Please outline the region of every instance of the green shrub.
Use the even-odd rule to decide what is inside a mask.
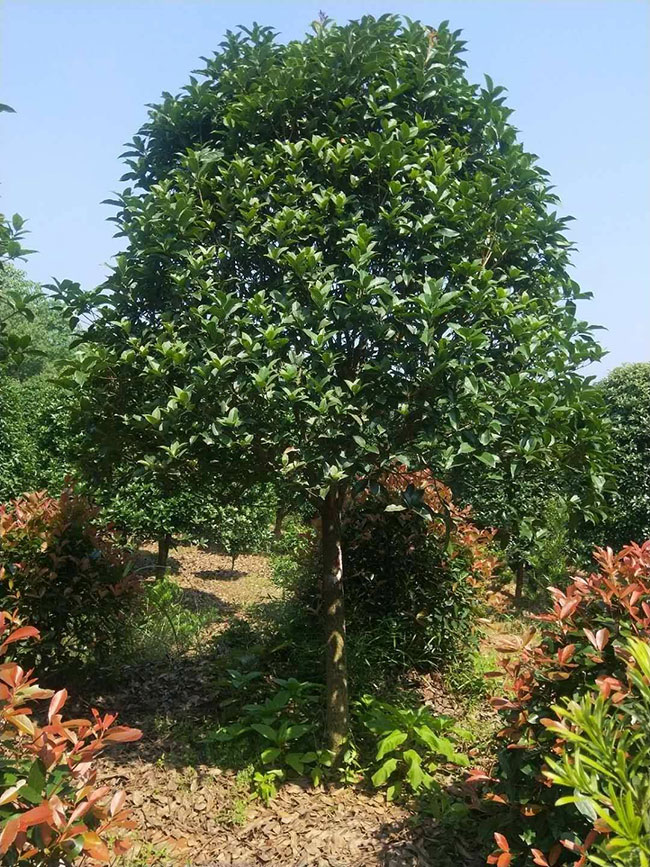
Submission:
[[[611,496],[608,519],[591,534],[599,544],[609,544],[617,548],[635,541],[639,544],[650,537],[650,362],[621,365],[611,372],[599,385],[607,406],[612,423],[617,489]]]
[[[129,573],[125,552],[117,547],[109,530],[98,524],[98,510],[73,490],[67,490],[58,498],[49,497],[45,492],[29,494],[0,507],[0,606],[15,611],[39,629],[43,638],[38,647],[42,666],[55,667],[73,660],[88,662],[94,657],[103,658],[120,644],[126,612],[132,605],[138,582]]]
[[[395,687],[395,676],[413,669],[440,668],[469,654],[477,643],[473,627],[477,601],[476,584],[497,565],[491,547],[492,532],[479,530],[471,523],[469,510],[457,510],[451,500],[451,492],[428,472],[412,473],[398,471],[384,475],[380,485],[347,500],[342,523],[346,603],[349,623],[347,650],[350,678],[357,690],[382,693]],[[317,521],[312,525],[290,520],[273,558],[274,581],[303,606],[307,615],[319,611],[320,540]],[[297,618],[299,631],[305,631],[304,619]]]
[[[343,522],[344,569],[352,635],[358,637],[360,664],[365,664],[369,675],[378,668],[389,674],[414,667],[420,669],[439,668],[470,651],[475,644],[473,622],[476,605],[476,581],[492,572],[495,562],[490,549],[491,532],[477,530],[471,523],[469,510],[459,511],[453,504],[450,491],[428,472],[410,473],[397,469],[381,477],[379,486],[347,501]]]
[[[596,849],[589,852],[589,860],[603,867],[648,867],[650,863],[650,644],[637,639],[630,639],[623,649],[629,663],[628,672],[629,691],[614,702],[611,694],[590,692],[578,700],[569,700],[553,708],[560,720],[546,723],[549,730],[557,735],[562,746],[561,756],[547,757],[548,770],[546,774],[555,785],[572,789],[573,793],[559,799],[555,805],[573,804],[594,823],[594,829],[581,844],[575,844],[574,852],[594,841]]]
[[[111,488],[101,495],[104,502],[104,516],[126,537],[135,541],[156,540],[168,536],[172,539],[212,546],[234,558],[244,553],[263,552],[269,549],[276,500],[272,488],[267,485],[259,485],[245,491],[223,486],[209,479],[200,484],[190,476],[185,479],[170,479],[165,486],[151,479],[133,476],[115,490]]]
[[[236,504],[217,505],[212,508],[208,518],[210,526],[206,527],[205,534],[210,542],[221,551],[231,557],[233,570],[237,557],[242,554],[267,552],[270,548],[272,537],[271,525],[274,517],[275,499],[262,489],[257,492],[247,492],[247,496],[240,498]]]
[[[31,491],[47,489],[51,495],[57,495],[64,489],[66,476],[71,470],[71,443],[69,398],[55,385],[43,377],[37,376],[21,381],[15,378],[0,375],[0,502],[4,502]]]
[[[323,776],[325,766],[331,765],[331,757],[323,750],[318,747],[320,740],[319,726],[316,721],[319,694],[322,689],[318,684],[298,681],[294,678],[283,679],[273,678],[275,690],[262,701],[246,704],[236,722],[207,736],[205,740],[206,744],[224,744],[244,737],[248,738],[252,757],[265,769],[253,778],[264,800],[268,800],[275,792],[275,783],[284,780],[289,771],[300,775],[309,774],[315,784],[319,783]],[[242,677],[241,672],[231,672],[233,685],[237,690],[251,682],[252,677]]]

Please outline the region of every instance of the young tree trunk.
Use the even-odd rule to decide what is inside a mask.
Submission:
[[[523,560],[519,560],[516,564],[515,577],[515,600],[521,600],[523,593],[525,574],[525,564]]]
[[[167,568],[169,552],[172,539],[171,535],[167,533],[160,537],[158,541],[158,549],[156,567],[155,573],[157,578],[161,578],[165,576]]]
[[[326,724],[328,748],[334,753],[335,762],[340,759],[343,746],[349,734],[349,708],[345,638],[345,620],[343,574],[341,539],[341,508],[338,491],[330,490],[324,502],[322,513],[322,540],[323,572],[322,595],[326,641]]]
[[[286,510],[282,509],[278,509],[276,512],[273,533],[275,539],[278,540],[282,537],[283,527],[283,523],[285,518],[287,514]]]

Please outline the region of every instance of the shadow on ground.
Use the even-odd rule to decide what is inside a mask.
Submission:
[[[247,577],[249,573],[235,569],[234,570],[226,569],[219,569],[217,570],[201,570],[194,573],[196,577],[205,580],[232,581]]]

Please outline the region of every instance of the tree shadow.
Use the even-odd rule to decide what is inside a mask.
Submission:
[[[194,573],[195,577],[205,580],[230,581],[235,581],[245,577],[250,573],[235,569],[218,569],[216,570],[199,570]]]
[[[218,614],[220,618],[233,617],[241,610],[240,606],[231,602],[227,602],[214,593],[191,587],[180,587],[180,604],[185,608],[191,611],[199,613],[213,610]]]
[[[445,867],[482,867],[485,863],[485,847],[478,843],[476,833],[476,822],[468,820],[465,826],[458,824],[448,825],[430,817],[421,817],[416,815],[405,819],[388,821],[381,824],[374,835],[382,844],[375,863],[384,867]]]

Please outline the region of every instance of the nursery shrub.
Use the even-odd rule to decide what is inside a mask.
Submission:
[[[132,604],[137,588],[136,578],[130,576],[125,552],[116,546],[111,531],[98,523],[98,509],[73,490],[67,489],[56,499],[43,492],[36,492],[14,500],[0,508],[0,606],[15,611],[35,625],[43,634],[39,649],[41,664],[53,668],[73,660],[86,661],[104,656],[118,645],[125,612]]]
[[[557,744],[562,748],[561,758],[549,757],[547,777],[556,785],[569,788],[573,792],[560,798],[557,804],[572,803],[592,819],[594,827],[582,843],[573,842],[569,849],[580,854],[593,845],[589,860],[604,867],[631,867],[650,864],[650,644],[637,638],[628,641],[622,651],[628,663],[627,685],[619,692],[604,687],[599,694],[593,690],[579,701],[572,700],[554,708],[559,719],[544,722],[558,738]]]
[[[596,686],[617,705],[626,696],[627,644],[630,638],[650,639],[650,541],[640,546],[633,543],[614,555],[611,549],[596,549],[594,556],[599,568],[590,575],[577,574],[564,589],[551,588],[552,609],[537,618],[543,627],[539,639],[531,628],[521,641],[506,638],[499,649],[517,656],[503,662],[512,692],[492,701],[504,718],[505,725],[500,734],[503,745],[487,799],[496,805],[497,812],[488,823],[505,837],[513,865],[544,864],[542,857],[530,852],[534,846],[551,865],[573,862],[581,853],[565,846],[562,841],[584,841],[592,830],[593,814],[580,800],[559,810],[554,805],[563,793],[549,782],[547,755],[558,755],[555,731],[547,726],[555,708],[589,693]]]
[[[23,381],[0,373],[0,503],[31,491],[45,489],[52,495],[58,495],[65,486],[65,479],[70,470],[71,433],[69,427],[69,397],[43,376],[35,376]]]
[[[101,715],[93,708],[92,719],[64,721],[60,712],[67,699],[67,690],[42,690],[31,675],[7,657],[21,641],[39,636],[38,629],[23,625],[12,615],[2,611],[0,615],[0,651],[2,678],[0,687],[0,858],[3,865],[24,865],[28,867],[63,866],[81,863],[105,863],[129,850],[129,842],[122,837],[123,830],[133,826],[124,807],[125,792],[105,786],[97,787],[95,760],[108,744],[135,741],[141,737],[140,730],[114,725],[116,717],[112,714]],[[42,724],[35,720],[33,705],[48,697],[50,701],[46,719]]]
[[[597,528],[597,538],[617,547],[628,544],[633,541],[640,543],[650,537],[650,362],[622,365],[614,370],[599,384],[611,419],[614,444],[614,458],[617,465],[617,490],[612,494],[608,519],[602,526]]]
[[[492,532],[478,531],[470,522],[470,509],[460,510],[453,504],[450,491],[428,471],[413,473],[402,468],[383,475],[377,487],[350,498],[344,512],[343,527],[346,594],[350,608],[350,620],[357,623],[356,634],[367,640],[369,631],[387,639],[374,647],[374,662],[379,663],[381,656],[402,668],[441,666],[473,644],[473,616],[476,603],[476,580],[490,574],[496,562],[489,548]]]
[[[139,542],[169,537],[170,541],[185,541],[214,547],[235,559],[241,554],[267,551],[271,540],[271,528],[275,515],[276,498],[271,485],[259,485],[243,491],[208,480],[199,485],[195,479],[178,480],[169,492],[165,492],[154,480],[136,476],[129,479],[115,491],[109,489],[101,495],[106,504],[102,513],[127,539]]]

